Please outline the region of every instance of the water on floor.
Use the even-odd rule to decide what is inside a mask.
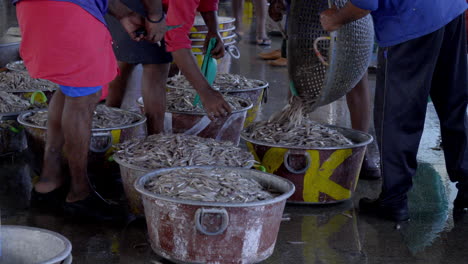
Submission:
[[[356,208],[358,200],[363,197],[378,197],[380,181],[360,181],[353,199],[339,204],[322,206],[302,205],[287,205],[274,254],[263,263],[332,263],[467,263],[468,257],[467,243],[468,231],[468,216],[453,222],[452,205],[457,190],[448,180],[442,152],[439,147],[439,126],[433,106],[429,105],[425,129],[419,154],[420,165],[409,198],[412,221],[398,227],[392,222],[384,221],[360,214]],[[30,153],[18,153],[14,156],[2,157],[0,165],[0,203],[1,225],[24,225],[44,228],[61,233],[72,242],[74,263],[170,263],[153,253],[148,243],[144,220],[138,220],[127,223],[99,223],[81,222],[54,214],[28,208],[33,175],[30,163]],[[259,119],[265,119],[272,113],[281,109],[287,101],[288,83],[286,68],[274,68],[257,58],[257,54],[264,49],[250,43],[247,36],[239,44],[241,59],[232,61],[231,72],[239,73],[248,77],[267,80],[270,84],[268,103],[263,106]],[[349,119],[344,99],[323,108],[314,116],[317,120],[349,127]],[[280,38],[274,37],[271,49],[279,48]],[[252,21],[248,17],[244,19],[247,29]],[[371,75],[371,86],[374,87],[375,76]],[[375,155],[376,150],[373,146],[370,151]],[[137,72],[133,84],[137,82]]]

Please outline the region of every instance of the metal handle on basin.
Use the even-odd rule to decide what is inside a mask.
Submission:
[[[231,46],[226,47],[227,52],[235,59],[239,59],[240,57],[240,53],[239,49],[235,46],[233,45],[229,45]]]
[[[92,138],[95,137],[103,137],[107,138],[107,143],[101,148],[97,148],[92,144],[92,140],[89,147],[92,152],[101,153],[105,152],[111,148],[112,147],[113,139],[112,133],[109,131],[107,132],[97,132],[92,134]]]
[[[284,164],[287,170],[292,173],[297,174],[302,174],[306,172],[310,167],[312,162],[310,155],[307,151],[305,151],[302,153],[293,153],[289,150],[285,153],[284,158]],[[294,155],[303,155],[306,159],[307,162],[304,168],[299,170],[294,169],[289,163],[289,157],[291,154]]]
[[[227,228],[229,221],[229,217],[227,211],[223,208],[219,209],[215,208],[206,209],[208,208],[200,208],[196,211],[195,216],[195,222],[197,230],[201,232],[202,234],[212,236],[218,235],[224,232]],[[215,232],[211,232],[205,229],[201,222],[203,217],[206,214],[213,214],[217,215],[222,218],[222,223],[219,229]]]

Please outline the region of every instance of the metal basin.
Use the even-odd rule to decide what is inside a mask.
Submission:
[[[22,226],[5,225],[0,227],[0,241],[2,253],[0,256],[0,263],[5,264],[69,264],[72,260],[71,254],[72,246],[69,240],[63,236],[57,233],[48,230],[37,228]]]
[[[128,112],[139,117],[139,121],[128,125],[110,128],[98,129],[92,129],[92,133],[90,145],[90,149],[88,159],[88,165],[97,168],[103,167],[107,163],[108,159],[114,152],[112,145],[119,143],[131,138],[139,128],[140,126],[144,125],[147,118],[140,114],[123,110],[118,110],[121,111]],[[40,167],[42,167],[42,159],[45,147],[47,128],[42,126],[37,126],[26,121],[27,117],[37,111],[29,111],[18,116],[18,122],[24,126],[28,143],[28,147],[35,153],[36,164]],[[66,163],[65,155],[62,162]]]
[[[229,17],[219,16],[218,19],[218,29],[221,30],[228,29],[232,29],[234,26],[235,18]],[[207,32],[209,28],[205,25],[204,21],[201,16],[197,16],[195,19],[193,27],[190,30],[190,32]]]
[[[232,112],[229,116],[220,118],[212,122],[204,112],[185,112],[171,111],[167,110],[165,114],[164,127],[164,131],[167,133],[183,133],[189,135],[194,135],[206,138],[211,138],[224,141],[231,141],[238,146],[240,139],[240,134],[247,116],[247,111],[252,108],[252,103],[248,100],[240,98],[243,102],[243,108]],[[143,98],[139,98],[137,102],[143,113],[144,111]]]
[[[244,123],[244,127],[246,127],[255,121],[261,106],[262,102],[266,102],[267,98],[269,84],[265,80],[264,85],[258,87],[247,89],[242,89],[232,90],[226,91],[220,90],[220,92],[227,95],[234,96],[246,99],[253,103],[253,107],[247,111],[247,115],[246,119]],[[193,90],[193,88],[181,87],[177,87],[169,84],[165,85],[169,88]]]
[[[273,253],[286,200],[294,191],[294,185],[285,179],[266,173],[254,170],[235,168],[229,169],[241,171],[245,177],[254,179],[264,186],[269,186],[281,192],[281,195],[270,200],[248,203],[223,203],[191,201],[171,198],[148,192],[143,188],[146,182],[164,172],[192,168],[204,168],[208,172],[216,167],[177,167],[179,168],[162,169],[143,176],[136,181],[135,188],[142,194],[150,241],[153,250],[159,255],[180,263],[255,263],[265,260]]]
[[[143,205],[140,193],[135,190],[134,185],[138,178],[142,176],[151,172],[151,170],[132,165],[120,159],[116,156],[114,156],[114,160],[119,164],[120,168],[120,173],[122,180],[124,189],[127,199],[131,213],[135,215],[143,216],[144,212]],[[254,163],[250,163],[245,168],[249,169],[253,167]]]
[[[355,143],[354,145],[324,148],[310,148],[290,146],[276,145],[250,139],[244,132],[240,135],[246,142],[249,149],[253,154],[255,158],[261,165],[265,167],[267,172],[283,177],[293,182],[296,187],[296,191],[288,201],[296,203],[326,204],[339,202],[347,200],[351,198],[357,185],[360,170],[367,146],[373,139],[371,135],[358,131],[345,128],[330,126],[340,132]]]
[[[4,67],[7,63],[20,59],[19,51],[20,43],[21,42],[14,42],[12,43],[0,43],[0,68]]]

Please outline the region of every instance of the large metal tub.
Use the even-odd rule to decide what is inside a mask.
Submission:
[[[356,188],[363,159],[366,151],[367,145],[371,143],[373,139],[371,135],[358,131],[345,128],[330,126],[335,129],[354,142],[354,145],[338,147],[310,148],[276,145],[250,139],[244,132],[241,135],[246,142],[249,149],[253,154],[255,158],[261,165],[265,167],[267,172],[283,177],[293,182],[296,187],[296,191],[289,200],[289,202],[300,203],[327,204],[339,202],[347,200],[351,198]]]
[[[132,137],[140,127],[144,125],[146,121],[146,117],[137,113],[129,112],[139,117],[139,122],[128,125],[117,127],[101,129],[92,129],[92,133],[90,145],[90,149],[88,159],[88,165],[95,168],[103,167],[108,161],[109,157],[113,154],[114,150],[111,145],[120,143]],[[42,166],[42,160],[46,142],[46,138],[47,128],[42,126],[37,126],[29,123],[24,119],[36,111],[29,111],[18,116],[18,122],[24,126],[28,143],[28,147],[35,153],[35,162],[40,169]],[[62,162],[66,163],[65,154],[64,154]],[[130,112],[125,110],[118,110],[121,111]]]
[[[72,246],[69,240],[60,234],[47,230],[38,228],[22,226],[5,225],[0,227],[0,244],[1,246],[0,263],[5,264],[69,264],[72,262],[72,258],[71,254]]]
[[[185,112],[171,111],[167,110],[165,114],[164,127],[164,133],[183,133],[189,135],[194,135],[206,138],[211,138],[223,141],[231,141],[235,144],[238,145],[240,141],[240,134],[247,116],[247,111],[252,108],[252,103],[248,100],[241,98],[243,102],[244,107],[241,109],[233,111],[230,115],[216,119],[215,121],[211,121],[205,113],[199,112]],[[144,110],[143,99],[139,98],[137,102],[143,112]]]
[[[134,187],[135,182],[142,176],[151,172],[151,170],[132,165],[120,159],[114,155],[114,160],[119,164],[120,168],[120,172],[123,184],[123,186],[127,199],[130,210],[131,213],[138,216],[143,216],[144,214],[142,199],[140,194]],[[253,167],[253,163],[246,166],[245,168],[249,169]]]
[[[253,103],[253,107],[247,111],[247,115],[246,119],[244,123],[244,127],[246,127],[255,121],[261,106],[262,101],[266,101],[268,90],[269,84],[265,80],[264,85],[258,87],[247,89],[241,89],[225,91],[220,90],[220,92],[227,95],[234,96],[246,99]],[[193,90],[192,88],[182,87],[176,87],[167,83],[166,87],[171,88],[184,89]]]
[[[279,229],[286,200],[294,191],[294,186],[291,182],[273,175],[254,170],[244,169],[230,169],[242,171],[246,177],[253,178],[265,186],[269,186],[283,193],[283,194],[271,200],[249,203],[221,203],[189,201],[166,197],[148,192],[143,188],[146,182],[164,172],[190,168],[205,168],[208,172],[215,167],[177,167],[179,168],[164,169],[153,172],[142,177],[135,183],[135,188],[142,194],[150,241],[153,249],[156,253],[168,259],[181,263],[255,263],[265,260],[273,253]]]

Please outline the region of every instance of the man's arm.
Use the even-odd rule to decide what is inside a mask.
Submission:
[[[232,111],[230,107],[219,92],[210,87],[209,83],[207,81],[201,73],[195,60],[192,54],[190,49],[179,49],[173,52],[172,53],[175,63],[195,89],[200,95],[200,98],[207,114],[212,119],[219,117],[225,116]]]
[[[131,10],[119,0],[109,0],[109,4],[108,13],[118,19],[124,28],[133,40],[140,41],[144,36],[137,36],[135,33],[136,30],[144,26],[144,21],[142,17],[136,13]]]
[[[218,59],[223,57],[225,53],[223,40],[218,31],[218,20],[216,11],[209,11],[205,12],[200,12],[208,28],[208,32],[206,37],[205,40],[204,46],[204,50],[206,50],[208,46],[208,44],[211,38],[216,38],[217,40],[215,48],[213,49],[211,53],[213,56],[213,58]]]
[[[162,2],[161,0],[141,0],[144,6],[146,11],[145,26],[147,33],[147,35],[145,39],[151,42],[156,43],[162,40],[167,29]]]
[[[344,25],[351,22],[359,19],[369,14],[372,11],[370,10],[363,9],[353,4],[352,1],[348,1],[344,7],[339,9],[335,5],[331,8],[326,10],[320,14],[320,21],[323,28],[327,31],[333,31],[337,30]]]

